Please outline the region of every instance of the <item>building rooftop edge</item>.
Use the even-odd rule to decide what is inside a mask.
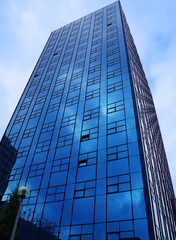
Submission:
[[[120,0],[115,0],[117,1],[114,1],[111,3],[107,5],[106,5],[103,7],[93,11],[83,16],[78,18],[78,19],[72,21],[66,24],[65,24],[62,26],[58,28],[57,29],[50,32],[51,34],[66,26],[67,25],[68,25],[83,18],[89,15],[90,14],[91,14],[104,8],[105,8],[110,5],[116,3],[120,2]]]

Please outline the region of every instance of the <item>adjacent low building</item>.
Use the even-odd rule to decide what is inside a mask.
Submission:
[[[16,159],[17,151],[11,144],[10,140],[6,137],[4,136],[1,141],[0,144],[0,201],[7,187],[10,174],[11,171]]]

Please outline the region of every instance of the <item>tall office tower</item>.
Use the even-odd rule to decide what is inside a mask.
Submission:
[[[168,240],[175,239],[175,211],[173,207],[174,193],[163,144],[154,106],[150,90],[131,35],[119,2],[116,2],[52,32],[24,91],[5,133],[13,145],[18,151],[16,162],[11,173],[9,184],[3,199],[5,200],[16,185],[20,186],[25,185],[30,189],[30,196],[23,202],[21,226],[18,239],[35,239],[88,240],[92,239],[97,240],[139,239],[143,240],[163,239]]]

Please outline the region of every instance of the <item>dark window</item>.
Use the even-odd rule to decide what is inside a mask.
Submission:
[[[78,163],[78,167],[82,167],[87,165],[87,160],[80,160]]]
[[[81,136],[81,141],[84,141],[89,140],[89,134],[88,134]]]

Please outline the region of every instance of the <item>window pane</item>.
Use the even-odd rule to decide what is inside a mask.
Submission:
[[[94,210],[94,197],[89,197],[91,198],[79,199],[75,199],[74,203],[73,214],[73,218],[72,220],[73,224],[82,224],[91,223],[93,222]]]
[[[112,221],[125,220],[132,218],[131,207],[131,197],[130,192],[123,192],[125,193],[121,193],[109,194],[107,200],[107,217],[108,221]]]

